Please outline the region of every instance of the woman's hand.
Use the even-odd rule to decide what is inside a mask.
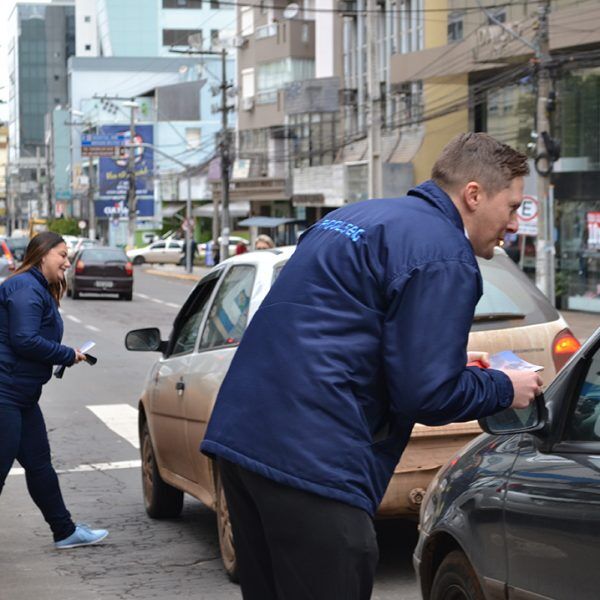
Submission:
[[[467,354],[467,363],[472,363],[470,362],[478,361],[486,368],[490,368],[489,356],[489,352],[473,351],[469,351]]]
[[[86,358],[85,354],[81,353],[79,350],[75,349],[75,360],[73,364],[77,364],[78,363],[86,360]]]

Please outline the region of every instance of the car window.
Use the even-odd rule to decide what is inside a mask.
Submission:
[[[177,318],[173,341],[171,355],[178,355],[192,352],[194,349],[199,330],[209,305],[209,299],[218,279],[216,277],[199,286],[194,293],[194,299],[187,309],[184,305],[184,313]]]
[[[128,262],[128,258],[122,250],[114,249],[116,250],[102,250],[86,249],[81,252],[80,257],[83,261],[113,262],[117,261],[122,262]]]
[[[279,276],[283,268],[287,263],[287,260],[276,265],[273,270],[272,284],[274,284],[277,279]]]
[[[150,248],[151,250],[164,249],[166,246],[165,242],[159,242],[151,245]]]
[[[180,249],[183,247],[183,243],[179,241],[173,241],[169,242],[169,248],[176,249]]]
[[[239,343],[247,325],[249,306],[255,275],[255,267],[242,265],[232,267],[226,275],[213,301],[200,343],[199,349],[207,349]]]
[[[559,318],[558,313],[545,297],[518,267],[513,262],[510,258],[502,254],[496,254],[492,261],[482,260],[478,261],[483,280],[483,294],[476,307],[472,330],[477,331],[489,329],[507,328],[538,324],[553,321]]]
[[[566,433],[564,439],[568,441],[600,441],[600,350],[597,350],[591,362],[587,373],[579,392],[576,406],[568,424]]]

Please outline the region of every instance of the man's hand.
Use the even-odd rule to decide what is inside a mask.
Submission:
[[[490,368],[489,356],[489,352],[473,351],[467,351],[467,363],[471,363],[477,361],[478,361],[482,364],[484,368]]]
[[[543,383],[541,378],[537,372],[530,371],[510,370],[502,370],[511,380],[514,390],[514,396],[511,408],[516,409],[521,409],[526,408],[533,402],[534,398],[542,393],[542,387]]]

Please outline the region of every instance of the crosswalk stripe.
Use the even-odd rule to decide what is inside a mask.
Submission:
[[[100,329],[94,326],[90,325],[85,325],[86,328],[90,330],[95,332],[99,332],[100,330]]]
[[[59,474],[63,474],[85,472],[99,471],[116,470],[134,468],[141,468],[141,460],[138,460],[122,461],[99,463],[81,464],[76,467],[68,469],[58,469],[55,471]],[[16,467],[9,472],[9,476],[24,475],[24,468]]]
[[[66,318],[76,323],[81,323],[82,321],[76,317],[72,315],[66,315]]]
[[[135,448],[139,448],[138,419],[138,410],[128,404],[110,404],[108,405],[88,405],[87,408],[91,411],[109,428],[127,441]]]

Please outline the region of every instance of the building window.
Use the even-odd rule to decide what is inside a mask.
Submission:
[[[289,120],[289,138],[291,142],[291,151],[294,168],[313,166],[331,165],[334,161],[336,149],[336,127],[339,117],[339,113],[309,113],[290,115]]]
[[[186,46],[190,44],[188,38],[192,35],[202,36],[202,30],[194,29],[163,29],[163,46]]]
[[[314,59],[299,59],[287,58],[257,65],[256,90],[257,88],[257,103],[271,103],[276,101],[277,97],[277,90],[282,89],[286,83],[313,78],[315,70]]]
[[[59,81],[60,77],[60,76],[55,74],[53,77],[54,81]]]
[[[91,45],[86,43],[84,47],[86,51],[91,51]]]
[[[452,13],[448,16],[447,35],[448,43],[459,41],[463,39],[463,18],[464,12],[458,13]]]
[[[488,19],[488,25],[493,25],[498,23],[496,22],[505,23],[506,21],[506,13],[505,9],[497,9],[499,10],[492,11],[491,14],[494,18],[495,19],[489,18]]]
[[[220,7],[220,1],[218,0],[210,0],[210,8],[213,9],[219,9]]]
[[[255,93],[255,75],[254,68],[247,68],[241,70],[242,93],[242,98],[250,98],[254,97]]]
[[[202,0],[163,0],[162,4],[163,8],[174,9],[202,9]]]
[[[91,21],[91,16],[84,16],[84,22],[86,23],[90,23]]]
[[[185,128],[185,134],[186,142],[188,149],[194,149],[200,147],[201,137],[201,128],[191,127],[189,128]]]
[[[210,33],[210,39],[211,47],[214,47],[219,46],[220,42],[219,36],[220,32],[220,30],[213,29]]]
[[[254,32],[254,16],[253,7],[249,6],[242,6],[240,10],[240,16],[241,26],[240,35],[245,36],[252,35]]]

